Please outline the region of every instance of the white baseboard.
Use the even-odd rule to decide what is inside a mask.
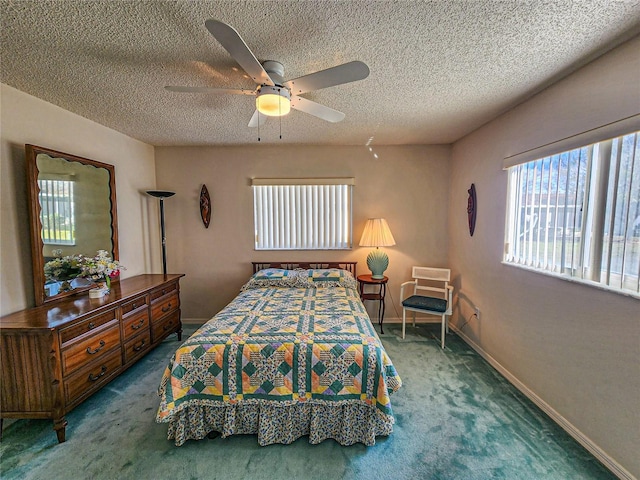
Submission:
[[[504,377],[568,433],[572,437],[585,448],[616,476],[623,480],[638,480],[633,475],[611,457],[590,439],[519,380],[490,355],[455,326],[451,323],[449,327]]]

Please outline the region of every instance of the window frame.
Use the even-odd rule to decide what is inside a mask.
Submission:
[[[356,179],[350,178],[255,178],[251,181],[253,200],[254,251],[282,250],[292,251],[321,250],[351,250],[353,246],[353,189]],[[269,240],[261,242],[261,233],[269,236]],[[336,201],[339,207],[335,210]]]
[[[640,299],[640,259],[635,259],[640,253],[632,251],[627,263],[626,249],[628,244],[635,245],[634,225],[629,219],[638,215],[640,200],[635,196],[640,189],[640,166],[640,131],[636,129],[618,136],[554,154],[546,147],[545,155],[539,158],[509,165],[505,159],[507,174],[507,202],[505,216],[505,232],[503,264]],[[570,157],[578,151],[580,155],[576,177],[573,222],[567,223],[570,172],[571,163],[567,160],[566,183],[563,193],[560,184],[560,163],[563,157]],[[618,223],[616,201],[620,194],[619,183],[621,171],[628,175],[622,188],[625,219]],[[556,254],[557,225],[561,207],[563,220],[561,235],[562,247],[559,266]],[[623,230],[622,240],[622,256],[613,255],[614,228]],[[551,217],[554,221],[552,257],[548,265],[548,231]],[[555,159],[558,163],[558,172],[553,194],[551,167]],[[628,146],[625,141],[632,142],[627,154],[625,170],[621,170],[621,159],[623,149]],[[540,256],[540,233],[544,229],[543,265]],[[548,199],[544,206],[543,195],[556,196],[553,206]],[[620,272],[615,272],[611,262],[620,259]],[[567,266],[566,249],[567,243],[571,249],[571,257]],[[534,243],[533,230],[537,230],[536,253],[532,252]],[[584,173],[579,169],[586,151]],[[567,242],[569,224],[571,228],[571,241]],[[519,249],[528,247],[526,257]],[[625,266],[639,271],[625,272]],[[530,173],[533,168],[531,179],[521,177]],[[635,208],[634,216],[629,218],[631,208]],[[529,232],[528,246],[525,237],[519,238]],[[564,196],[563,204],[558,203],[559,196]],[[521,195],[530,196],[534,201],[527,198],[523,201]],[[534,225],[544,221],[545,227]],[[549,207],[556,210],[549,216]],[[542,186],[548,180],[546,192]],[[526,231],[528,217],[531,223]],[[582,192],[578,187],[584,182]],[[548,161],[548,173],[544,173]],[[578,206],[582,212],[578,216]]]

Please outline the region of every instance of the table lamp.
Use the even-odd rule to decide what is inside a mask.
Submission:
[[[372,278],[377,279],[381,279],[384,277],[383,272],[388,268],[389,261],[387,254],[378,249],[381,247],[392,246],[396,244],[393,236],[385,219],[383,218],[369,218],[365,226],[359,245],[361,246],[376,247],[376,249],[371,251],[367,257],[367,264],[372,274]]]

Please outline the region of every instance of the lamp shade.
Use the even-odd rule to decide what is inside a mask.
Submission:
[[[359,245],[362,246],[374,247],[387,246],[392,246],[396,244],[395,240],[390,230],[386,220],[383,218],[372,218],[367,220]]]
[[[392,246],[396,244],[395,240],[385,219],[381,218],[373,218],[367,220],[362,237],[361,236],[360,246],[376,247],[367,257],[367,264],[372,274],[372,278],[376,279],[380,279],[384,278],[384,272],[387,268],[389,263],[388,255],[376,248],[382,246]]]

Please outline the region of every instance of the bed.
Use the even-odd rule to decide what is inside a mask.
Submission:
[[[355,279],[355,262],[333,263],[254,263],[254,273],[233,301],[199,329],[177,349],[164,372],[158,392],[161,401],[155,421],[168,424],[168,436],[178,447],[190,439],[202,439],[217,431],[224,437],[240,434],[256,434],[259,445],[288,444],[305,435],[313,445],[331,437],[343,445],[362,443],[369,446],[375,444],[376,436],[391,435],[394,421],[389,395],[401,388],[401,381],[376,332],[359,297]]]

